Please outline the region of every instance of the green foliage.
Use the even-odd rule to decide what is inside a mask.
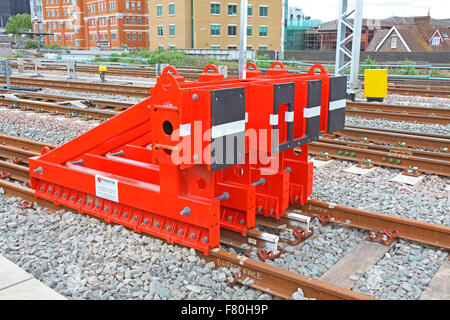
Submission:
[[[25,43],[25,49],[30,49],[37,48],[37,41],[33,40],[27,40]]]
[[[376,69],[378,64],[376,60],[372,59],[371,57],[367,57],[364,62],[363,64],[369,66],[360,67],[358,72],[364,74],[364,71],[367,69]]]
[[[408,59],[406,59],[404,63],[405,67],[396,68],[394,67],[389,68],[389,69],[388,73],[394,75],[419,75],[419,73],[414,66],[414,62],[412,60]]]
[[[13,57],[16,58],[23,58],[23,56],[22,52],[18,52],[16,53],[15,53]]]
[[[258,62],[254,63],[256,64],[258,68],[262,68],[265,69],[270,68],[271,64],[271,62]],[[267,55],[258,55],[256,58],[256,60],[270,60],[270,57]]]
[[[19,14],[9,17],[9,18],[5,27],[5,32],[8,34],[16,34],[26,32],[31,29],[32,29],[31,17],[29,14],[25,13],[23,14]]]

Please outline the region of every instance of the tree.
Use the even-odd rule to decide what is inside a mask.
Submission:
[[[32,29],[31,17],[29,14],[25,13],[23,14],[19,14],[9,17],[9,18],[5,27],[5,30],[7,34],[16,34],[26,32],[31,29]]]

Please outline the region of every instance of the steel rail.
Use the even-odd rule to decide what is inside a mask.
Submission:
[[[438,135],[433,135],[421,133],[413,133],[409,132],[386,129],[355,127],[357,126],[346,126],[345,128],[333,133],[335,135],[356,140],[367,139],[367,141],[386,143],[394,145],[404,145],[409,147],[424,148],[434,150],[445,149],[450,150],[450,140],[448,136]]]
[[[42,148],[47,147],[55,150],[56,146],[50,144],[39,142],[29,140],[16,137],[9,136],[0,134],[0,147],[5,146],[9,146],[18,149],[17,152],[26,151],[32,152],[30,155],[32,156],[40,154]],[[24,153],[25,156],[30,153]]]
[[[25,86],[42,88],[42,87],[65,90],[73,91],[90,92],[106,94],[123,95],[138,97],[143,97],[147,98],[150,94],[150,87],[112,84],[96,83],[91,83],[72,81],[53,80],[33,79],[17,77],[11,77],[10,80],[11,85],[16,86]],[[5,83],[6,81],[5,77],[0,77],[0,82]]]
[[[124,101],[101,99],[96,99],[88,98],[77,96],[71,96],[63,95],[65,96],[33,92],[26,92],[18,90],[12,90],[0,89],[0,96],[3,94],[10,94],[14,95],[19,99],[23,99],[35,101],[39,102],[58,103],[70,101],[80,101],[91,106],[101,109],[112,109],[115,111],[120,111],[125,110],[134,105],[133,103]]]
[[[329,157],[361,162],[370,160],[371,163],[374,164],[402,169],[408,169],[411,167],[417,167],[419,172],[425,172],[445,176],[450,176],[450,161],[434,159],[408,155],[410,154],[403,152],[396,152],[392,150],[388,152],[383,151],[366,149],[358,147],[345,145],[341,144],[320,142],[316,142],[309,143],[309,153],[314,154],[318,154],[327,153]]]
[[[114,111],[90,108],[83,108],[60,105],[53,103],[39,101],[35,101],[26,99],[17,99],[1,98],[0,96],[0,103],[12,109],[19,109],[23,111],[47,112],[53,115],[63,115],[69,117],[80,117],[84,119],[89,120],[94,119],[103,121],[109,119],[118,114],[118,113]]]
[[[415,149],[393,146],[378,145],[374,144],[370,144],[366,142],[359,142],[331,139],[323,137],[316,142],[321,143],[327,143],[339,145],[343,146],[343,148],[348,147],[356,147],[361,149],[381,151],[387,153],[395,153],[406,154],[412,156],[430,159],[434,159],[439,160],[448,161],[450,166],[450,153],[444,152],[424,151]]]
[[[208,256],[201,253],[198,254],[207,261],[214,261],[216,267],[239,268],[242,276],[238,280],[241,284],[247,277],[255,281],[250,287],[261,290],[285,299],[290,299],[293,293],[301,287],[306,297],[320,299],[374,299],[368,296],[315,279],[311,278],[248,258],[218,249],[211,249]],[[414,221],[404,218],[369,212],[363,210],[330,204],[315,200],[311,200],[303,207],[293,206],[301,209],[300,213],[312,217],[318,214],[331,214],[333,222],[369,230],[380,229],[397,229],[401,238],[421,242],[446,248],[450,248],[450,228]],[[41,207],[45,207],[55,211],[63,209],[49,201],[34,197],[34,190],[11,182],[0,180],[0,184],[6,196],[16,196],[28,201],[36,201]],[[20,171],[25,172],[26,168]]]
[[[450,96],[450,91],[446,90],[437,90],[419,89],[415,88],[407,89],[392,87],[388,87],[388,92],[391,94],[409,95],[413,95],[429,97],[438,97],[449,98]]]
[[[274,266],[226,251],[219,249],[213,249],[209,251],[209,256],[197,251],[199,256],[207,261],[214,261],[216,268],[226,267],[229,268],[239,268],[242,276],[236,280],[242,284],[247,277],[254,280],[254,284],[248,285],[254,288],[266,292],[284,299],[292,299],[292,295],[301,287],[306,297],[318,299],[337,300],[374,300],[374,298],[369,296],[316,279],[308,277]],[[58,206],[50,201],[34,197],[34,190],[30,188],[8,181],[0,180],[0,187],[5,195],[9,197],[19,197],[26,201],[35,202],[41,207],[49,209],[53,211],[58,211],[62,209],[76,212],[75,210],[62,206]]]
[[[450,227],[427,223],[398,216],[395,216],[353,208],[311,199],[303,206],[292,205],[292,207],[298,209],[303,215],[307,215],[311,217],[318,215],[330,215],[332,222],[367,230],[397,230],[399,233],[399,237],[404,239],[427,244],[447,249],[450,249]]]
[[[347,101],[347,110],[362,110],[383,112],[387,112],[407,114],[414,114],[434,116],[450,117],[450,109],[446,108],[420,107],[422,106],[410,106],[387,104],[375,103],[371,103],[356,101],[358,102]]]
[[[393,112],[381,112],[364,110],[360,110],[346,109],[346,116],[351,117],[357,117],[369,119],[382,119],[396,121],[401,121],[417,123],[434,124],[446,125],[450,123],[450,117],[438,116],[434,116],[415,114],[405,114]]]

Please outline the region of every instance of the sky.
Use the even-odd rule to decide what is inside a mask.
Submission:
[[[363,10],[363,17],[366,18],[380,19],[387,18],[391,16],[422,16],[427,15],[429,9],[432,18],[441,19],[450,18],[450,0],[367,0],[363,0],[364,5]],[[328,21],[337,19],[338,13],[339,0],[288,0],[290,6],[300,7],[304,12],[305,16],[309,16],[313,19],[318,19],[324,21]],[[349,7],[354,7],[354,0],[349,0]]]

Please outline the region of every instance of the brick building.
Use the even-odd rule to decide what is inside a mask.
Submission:
[[[448,36],[450,30],[448,25],[434,25],[434,21],[428,16],[424,16],[420,17],[414,17],[411,22],[405,20],[400,23],[394,25],[389,29],[380,34],[371,41],[367,51],[382,52],[425,52],[442,51],[446,52],[450,51],[450,44]]]
[[[151,23],[150,30],[150,46],[152,50],[159,48],[169,48],[226,49],[235,49],[239,47],[240,23],[240,1],[215,0],[211,1],[177,0],[159,0],[150,2],[149,14]],[[282,0],[249,0],[247,11],[248,15],[247,38],[247,49],[280,50],[283,46],[283,17],[284,13]]]
[[[109,48],[119,48],[123,45],[135,48],[149,48],[149,22],[148,9],[149,5],[148,1],[98,0],[42,0],[43,12],[43,21],[44,31],[54,33],[50,36],[47,36],[45,40],[46,44],[64,46],[80,49],[87,49],[96,47]]]

